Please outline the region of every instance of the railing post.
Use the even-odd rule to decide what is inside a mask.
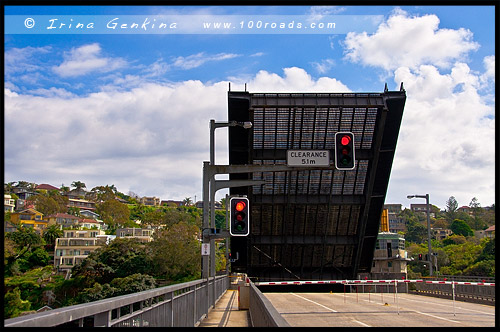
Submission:
[[[111,319],[111,310],[107,311],[94,315],[94,327],[110,327],[110,325],[109,323]],[[120,311],[118,308],[118,312]]]

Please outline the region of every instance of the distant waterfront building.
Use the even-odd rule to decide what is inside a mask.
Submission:
[[[75,265],[79,264],[92,252],[100,247],[110,243],[116,236],[112,235],[105,235],[103,230],[64,230],[64,237],[56,239],[56,242],[54,252],[54,266],[59,272],[70,271]]]
[[[407,257],[407,252],[405,249],[405,239],[399,234],[388,232],[380,232],[378,234],[370,276],[373,279],[401,279],[407,277],[407,263],[412,260]]]

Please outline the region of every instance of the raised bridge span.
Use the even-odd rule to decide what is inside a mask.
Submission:
[[[246,237],[231,237],[231,257],[239,257],[232,265],[232,271],[246,273],[253,281],[355,279],[358,273],[370,271],[382,211],[387,189],[406,98],[406,93],[402,85],[400,91],[385,91],[381,93],[270,93],[228,92],[228,121],[251,121],[253,126],[251,130],[235,127],[229,127],[229,165],[286,165],[288,150],[335,150],[335,133],[348,131],[354,134],[356,163],[353,170],[336,170],[332,158],[329,169],[319,169],[310,164],[302,170],[258,172],[243,174],[230,174],[230,180],[243,179],[264,180],[265,184],[248,187],[231,188],[230,194],[248,195],[251,208],[250,234]]]

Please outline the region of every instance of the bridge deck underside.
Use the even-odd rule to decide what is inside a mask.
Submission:
[[[354,170],[318,169],[305,166],[303,171],[272,172],[256,172],[246,177],[256,180],[265,180],[265,184],[246,188],[231,189],[231,193],[247,194],[251,203],[251,235],[247,238],[232,238],[232,251],[240,251],[243,258],[233,264],[233,270],[243,270],[259,280],[330,279],[350,277],[370,267],[388,178],[382,180],[385,184],[383,193],[374,193],[375,177],[387,109],[383,94],[248,94],[248,106],[242,105],[241,95],[234,93],[238,100],[230,101],[233,93],[229,92],[229,120],[252,121],[253,127],[246,137],[244,131],[230,128],[230,163],[237,164],[281,165],[286,164],[286,151],[291,149],[306,150],[334,150],[335,132],[350,131],[355,135],[356,162]],[[385,151],[390,157],[389,170],[391,165],[395,144],[394,140],[393,148]],[[382,204],[374,204],[370,214],[370,205],[381,198]],[[363,253],[363,246],[371,247],[371,257],[368,249]]]

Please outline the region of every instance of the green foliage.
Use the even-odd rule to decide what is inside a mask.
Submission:
[[[108,245],[97,249],[88,256],[81,264],[74,267],[72,273],[76,276],[83,276],[87,280],[87,284],[93,284],[97,282],[101,284],[110,282],[115,278],[119,278],[127,276],[132,272],[139,273],[149,273],[152,265],[151,258],[146,255],[145,248],[136,238],[117,238]]]
[[[48,253],[43,248],[39,247],[32,251],[28,258],[28,261],[30,265],[30,269],[32,267],[39,267],[46,266],[49,262],[50,258]]]
[[[30,310],[31,304],[28,300],[22,300],[21,295],[19,288],[15,288],[15,289],[6,293],[4,297],[4,318],[11,318],[19,316],[22,312]]]
[[[407,227],[407,231],[405,235],[405,239],[410,242],[417,243],[421,243],[426,242],[428,236],[427,233],[427,227],[423,225],[419,222],[413,219],[408,222]]]
[[[38,309],[45,305],[44,298],[44,292],[53,289],[55,283],[58,279],[52,276],[53,266],[49,265],[44,267],[32,269],[18,276],[4,278],[4,283],[5,291],[16,300],[10,303],[5,303],[6,306],[11,306],[5,309],[6,311],[13,312],[18,308],[20,298],[25,299],[25,302],[30,304],[27,309],[23,304],[21,311],[28,310],[31,308]],[[16,292],[19,292],[19,299],[17,298]]]
[[[63,237],[63,231],[56,225],[51,225],[44,231],[43,236],[43,238],[47,244],[49,244],[53,245],[55,242],[57,238],[59,238]]]
[[[474,233],[470,227],[465,221],[457,219],[455,219],[450,226],[450,228],[454,234],[459,235],[467,236],[471,236],[475,234]]]
[[[226,211],[219,210],[215,210],[215,224],[216,228],[222,229],[226,229]]]
[[[466,240],[465,236],[461,235],[456,235],[454,234],[442,240],[442,244],[445,246],[455,244],[462,244],[466,243],[467,240]]]
[[[83,289],[83,290],[79,295],[79,302],[90,302],[112,297],[133,293],[155,288],[156,286],[156,282],[154,278],[148,275],[136,273],[123,278],[115,278],[110,283],[100,284],[96,282],[92,287]]]
[[[96,211],[101,217],[104,222],[109,225],[113,227],[117,227],[118,225],[122,225],[129,221],[130,214],[130,210],[128,208],[126,204],[121,203],[114,199],[110,199],[105,201],[101,203],[96,204]]]
[[[164,277],[169,280],[177,280],[185,278],[195,278],[199,276],[201,271],[200,262],[200,255],[201,245],[196,236],[200,231],[198,227],[184,222],[179,222],[164,230],[160,231],[155,234],[155,240],[148,244],[149,255],[152,259],[155,268],[154,275]]]
[[[5,257],[6,259],[4,273],[6,275],[10,275],[26,271],[31,268],[42,265],[46,265],[48,261],[48,254],[41,251],[35,251],[41,246],[45,244],[45,242],[42,237],[35,232],[32,228],[26,227],[20,227],[15,232],[7,233],[5,236],[6,240],[4,244]],[[33,254],[34,256],[30,259]]]

